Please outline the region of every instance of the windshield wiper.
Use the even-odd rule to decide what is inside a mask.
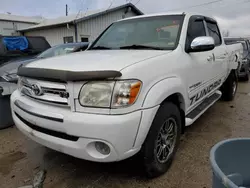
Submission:
[[[111,49],[111,48],[103,46],[95,46],[97,47],[93,47],[89,50],[100,50],[98,49],[103,50],[107,50]]]
[[[134,44],[135,45],[125,46],[120,47],[120,49],[147,49],[160,50],[164,50],[164,49],[159,47],[151,46],[140,45]]]

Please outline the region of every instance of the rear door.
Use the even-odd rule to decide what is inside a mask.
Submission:
[[[227,50],[226,46],[223,42],[219,28],[215,20],[208,18],[206,18],[206,26],[208,34],[214,39],[215,43],[215,47],[213,51],[213,61],[211,61],[212,70],[211,74],[211,78],[210,82],[212,83],[221,79],[225,78],[227,74],[228,70],[228,64],[229,58],[228,60],[229,54],[228,55]]]

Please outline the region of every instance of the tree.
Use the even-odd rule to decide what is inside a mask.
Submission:
[[[222,33],[223,37],[229,37],[230,33],[229,30],[224,30]]]

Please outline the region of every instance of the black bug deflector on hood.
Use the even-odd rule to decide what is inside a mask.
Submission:
[[[121,72],[112,70],[94,71],[79,71],[79,72],[60,70],[50,69],[32,68],[24,67],[20,67],[18,70],[18,76],[22,76],[27,77],[34,78],[42,80],[53,81],[65,82],[70,81],[80,81],[99,80],[111,78],[120,77],[122,76]]]

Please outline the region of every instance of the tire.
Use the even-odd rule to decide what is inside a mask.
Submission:
[[[174,156],[176,152],[180,141],[181,129],[181,117],[179,108],[171,102],[165,102],[159,109],[154,119],[146,139],[142,147],[141,154],[143,159],[143,163],[147,177],[152,178],[159,176],[165,173],[169,168],[172,162]],[[169,131],[172,123],[173,125],[173,131],[169,137],[174,139],[167,141],[165,133],[167,128]],[[163,159],[168,150],[165,149],[170,148],[171,151],[167,158]],[[157,152],[162,154],[157,157]],[[163,150],[165,141],[165,146],[169,145]],[[162,152],[160,152],[160,148],[162,148]],[[173,146],[171,147],[171,141]],[[168,124],[170,126],[167,126],[167,122]],[[174,134],[174,138],[173,137]]]
[[[223,84],[221,88],[222,95],[222,99],[225,101],[232,101],[234,99],[238,86],[238,81],[237,76],[235,72],[236,71],[231,71],[231,72],[226,80]]]

